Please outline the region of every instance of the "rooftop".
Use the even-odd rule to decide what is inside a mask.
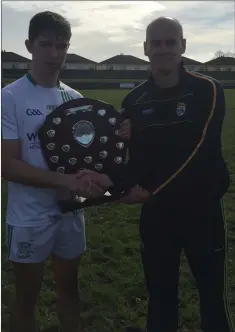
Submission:
[[[99,62],[99,64],[103,64],[126,65],[148,65],[149,63],[149,62],[136,57],[131,55],[127,55],[121,54],[119,55],[117,55],[103,61]]]
[[[76,54],[67,54],[66,62],[69,63],[75,63],[86,64],[97,63],[89,59],[83,57]]]
[[[13,52],[9,52],[3,51],[2,50],[1,55],[2,62],[31,62],[31,60],[20,55]]]
[[[206,62],[204,63],[207,65],[235,65],[235,58],[233,57],[227,57],[221,56],[223,57],[219,57]]]
[[[188,58],[183,56],[182,58],[184,65],[203,65],[203,63],[192,59],[190,58]]]

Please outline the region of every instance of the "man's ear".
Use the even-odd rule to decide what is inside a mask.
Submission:
[[[30,40],[29,42],[28,38],[26,41],[25,39],[25,44],[26,48],[31,55],[32,53],[32,44]]]
[[[147,45],[146,40],[143,44],[144,50],[144,55],[147,56]]]
[[[186,39],[182,39],[182,51],[183,49],[182,53],[183,55],[186,51]]]

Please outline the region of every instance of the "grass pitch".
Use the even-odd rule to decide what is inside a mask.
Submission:
[[[100,332],[122,331],[126,325],[145,326],[145,321],[147,305],[147,299],[142,268],[140,259],[138,230],[139,206],[112,205],[101,207],[94,207],[86,210],[86,228],[88,243],[88,249],[83,258],[80,274],[80,280],[81,296],[83,304],[83,316],[89,331]],[[235,90],[226,90],[227,112],[223,130],[223,151],[231,174],[232,184],[225,198],[225,204],[229,234],[228,275],[229,297],[231,306],[233,321],[235,320],[235,197]],[[180,278],[180,327],[182,331],[196,331],[199,327],[199,305],[195,284],[186,262],[182,254],[182,260]],[[9,311],[14,292],[13,283],[14,279],[11,268],[7,262],[4,241],[6,194],[6,188],[3,184],[2,191],[2,309],[2,331],[6,331]],[[50,268],[50,259],[46,263],[45,276],[39,303],[38,316],[41,327],[47,328],[52,325],[57,325],[54,285]],[[127,91],[121,90],[99,90],[95,91],[81,91],[85,97],[91,97],[110,102],[118,108]]]

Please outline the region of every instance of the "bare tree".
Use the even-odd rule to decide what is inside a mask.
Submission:
[[[225,57],[234,57],[235,59],[235,53],[231,52],[232,51],[224,52],[220,50],[219,50],[217,51],[216,51],[213,58],[216,59],[216,58]]]
[[[213,58],[215,59],[218,58],[226,56],[225,55],[223,51],[219,50],[217,51],[216,51]]]
[[[226,58],[227,57],[231,57],[235,58],[235,53],[229,51],[225,53]]]

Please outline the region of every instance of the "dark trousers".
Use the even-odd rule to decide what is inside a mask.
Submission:
[[[211,203],[203,204],[194,204],[189,208],[175,204],[174,206],[159,204],[152,204],[148,206],[144,206],[142,210],[140,224],[140,235],[142,243],[142,259],[149,298],[147,325],[148,332],[176,332],[178,327],[178,292],[180,257],[182,250],[183,250],[195,279],[200,298],[200,304],[201,326],[203,332],[229,332],[233,331],[227,299],[226,286],[226,263],[227,247],[225,223],[223,216],[223,210],[220,199]]]

